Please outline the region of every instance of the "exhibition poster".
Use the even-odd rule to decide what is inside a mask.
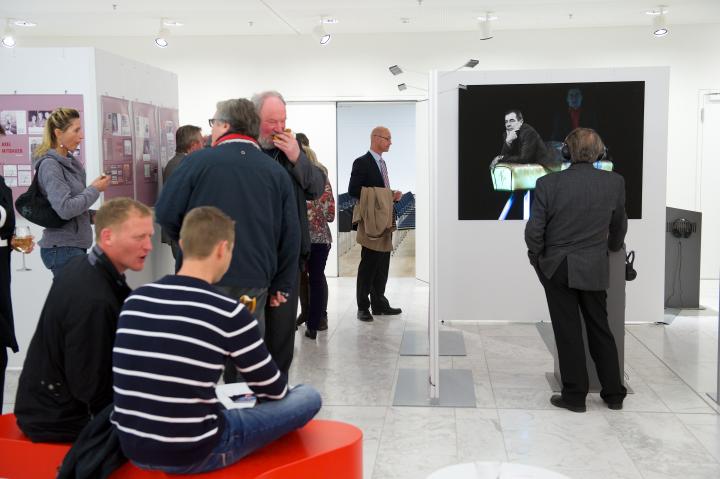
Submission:
[[[120,99],[101,95],[101,104],[103,124],[102,129],[102,150],[103,154],[102,171],[106,174],[111,176],[111,182],[104,194],[104,198],[126,197],[135,198],[134,188],[133,159],[133,141],[128,100]]]
[[[82,95],[39,95],[17,94],[15,95],[0,95],[0,121],[5,131],[5,136],[0,137],[0,172],[13,193],[13,199],[25,192],[31,183],[34,172],[32,168],[32,155],[38,145],[42,143],[43,132],[46,122],[53,110],[60,107],[72,108],[79,111],[84,130],[83,99]],[[82,141],[74,155],[84,166],[84,152],[85,145]]]
[[[458,93],[458,220],[527,220],[530,214],[536,181],[543,176],[567,169],[571,163],[562,156],[562,146],[568,134],[577,127],[591,128],[598,132],[607,149],[593,164],[598,169],[615,172],[624,177],[626,188],[626,208],[629,219],[642,218],[643,158],[645,98],[645,83],[641,81],[619,82],[602,82],[468,85]]]
[[[157,116],[158,110],[156,106],[144,103],[132,102],[131,108],[133,120],[133,152],[136,200],[140,201],[148,206],[154,206],[158,193],[159,146],[160,146]]]
[[[163,172],[169,160],[175,155],[176,141],[175,134],[178,127],[179,119],[178,110],[159,107],[158,114],[160,133],[160,162]]]

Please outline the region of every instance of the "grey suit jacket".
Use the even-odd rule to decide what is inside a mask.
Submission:
[[[617,251],[622,247],[627,229],[627,218],[625,210],[625,186],[623,177],[616,173],[595,169],[591,163],[574,163],[567,170],[546,175],[537,181],[530,219],[526,225],[525,238],[531,263],[536,264],[548,279],[553,275],[563,260],[567,257],[569,286],[576,289],[591,291],[606,290],[609,285],[609,271],[608,250]]]

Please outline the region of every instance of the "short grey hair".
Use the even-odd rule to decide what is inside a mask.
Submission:
[[[259,93],[257,93],[252,97],[252,101],[255,106],[257,112],[259,113],[263,106],[265,101],[269,98],[277,98],[286,106],[286,102],[283,97],[279,92],[273,90],[269,90]]]
[[[218,102],[216,106],[218,119],[227,122],[230,126],[230,131],[246,135],[256,139],[259,134],[260,119],[252,102],[246,99],[242,98],[240,99],[232,99]]]

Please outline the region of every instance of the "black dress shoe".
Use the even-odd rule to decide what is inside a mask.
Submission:
[[[305,332],[305,337],[315,340],[317,336],[317,332],[318,331],[307,328]]]
[[[388,306],[387,307],[379,308],[373,308],[372,310],[372,314],[377,315],[398,315],[402,313],[402,309],[400,308],[395,308]]]
[[[569,410],[573,412],[581,413],[586,412],[586,406],[572,405],[568,403],[563,399],[561,395],[553,395],[550,399],[551,404],[556,407],[560,408],[564,408]]]
[[[327,316],[323,316],[320,321],[320,323],[318,326],[317,331],[326,331],[328,328],[328,320]]]
[[[371,322],[374,320],[373,317],[368,310],[358,310],[357,314],[357,318],[361,321],[367,322]]]
[[[301,314],[301,315],[298,316],[296,320],[296,326],[300,326],[302,324],[306,322],[306,316]]]
[[[614,402],[612,403],[607,403],[607,405],[608,409],[615,410],[622,410],[623,408],[623,403],[621,402]]]

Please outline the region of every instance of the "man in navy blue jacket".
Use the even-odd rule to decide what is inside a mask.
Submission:
[[[209,122],[212,128],[213,147],[200,150],[187,156],[161,193],[155,208],[157,220],[173,239],[177,240],[184,216],[192,209],[199,206],[216,206],[235,221],[235,245],[229,270],[217,284],[229,296],[237,299],[244,294],[257,298],[256,314],[261,332],[265,329],[265,303],[274,308],[282,304],[294,289],[297,278],[301,234],[293,186],[283,167],[269,158],[260,149],[256,139],[259,131],[259,118],[252,103],[244,98],[218,102],[216,114]],[[235,377],[227,376],[226,382],[233,381]]]

